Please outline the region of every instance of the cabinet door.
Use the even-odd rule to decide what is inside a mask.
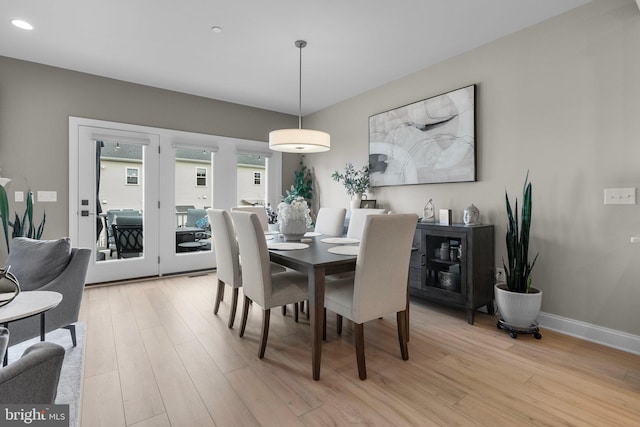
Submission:
[[[442,300],[462,303],[466,300],[467,286],[467,240],[466,233],[443,230],[425,232],[423,245],[425,253],[424,273],[425,277],[423,284],[426,290]]]

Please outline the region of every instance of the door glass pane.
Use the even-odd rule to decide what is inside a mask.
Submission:
[[[97,217],[96,230],[97,234],[96,251],[98,261],[103,261],[142,257],[144,249],[143,245],[144,177],[144,145],[130,144],[113,141],[95,141],[96,151],[96,207]]]
[[[266,190],[266,171],[267,165],[265,157],[260,155],[246,154],[237,154],[237,206],[264,206],[267,199]]]
[[[174,150],[175,154],[175,222],[176,231],[175,248],[176,253],[183,253],[198,252],[211,249],[211,229],[205,209],[212,207],[213,171],[213,153],[205,149],[197,149],[179,148]]]

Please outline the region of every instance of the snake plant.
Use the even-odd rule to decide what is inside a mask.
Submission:
[[[528,254],[530,234],[532,203],[532,187],[530,182],[528,182],[528,171],[527,173],[523,188],[521,213],[520,222],[518,215],[518,200],[515,201],[515,208],[513,211],[508,196],[505,190],[506,206],[508,221],[508,229],[506,235],[506,242],[508,257],[508,265],[503,262],[503,266],[505,271],[506,283],[509,291],[523,293],[528,293],[531,286],[531,272],[539,255],[537,253],[533,261],[529,263]]]
[[[0,217],[2,224],[3,229],[7,248],[9,248],[9,236],[8,229],[9,223],[8,219],[9,211],[8,199],[7,194],[3,186],[0,185]]]

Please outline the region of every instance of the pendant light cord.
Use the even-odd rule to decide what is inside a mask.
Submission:
[[[303,40],[297,40],[294,45],[299,48],[299,129],[302,129],[301,107],[301,103],[302,95],[301,96],[302,88],[302,48],[306,47],[307,42]]]

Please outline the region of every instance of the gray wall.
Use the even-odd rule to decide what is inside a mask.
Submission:
[[[29,187],[33,190],[53,190],[58,192],[58,202],[36,204],[35,211],[38,224],[45,208],[47,216],[44,238],[50,239],[68,235],[68,117],[73,116],[173,129],[262,141],[267,141],[269,131],[280,128],[297,126],[297,117],[105,78],[17,60],[0,56],[0,164],[2,176],[13,179],[8,188],[11,212],[24,213],[25,203],[13,203],[13,191],[25,191]],[[0,230],[0,265],[6,257],[5,239]]]
[[[528,169],[533,186],[533,218],[531,251],[540,254],[534,273],[534,285],[544,291],[542,311],[640,336],[640,244],[630,244],[630,236],[640,236],[640,206],[612,206],[603,204],[603,188],[608,187],[640,187],[640,11],[633,0],[597,0],[585,6],[324,110],[305,119],[305,126],[330,132],[332,137],[331,152],[306,156],[306,163],[313,168],[320,204],[348,207],[348,198],[343,188],[329,178],[332,171],[351,161],[359,167],[368,161],[368,116],[470,84],[477,84],[477,152],[478,182],[472,183],[403,186],[378,188],[369,195],[390,210],[420,214],[427,198],[433,198],[436,208],[452,208],[456,222],[461,222],[463,210],[471,201],[480,209],[482,222],[496,224],[496,267],[506,255],[504,240],[505,228],[504,192],[520,199],[523,180]]]

